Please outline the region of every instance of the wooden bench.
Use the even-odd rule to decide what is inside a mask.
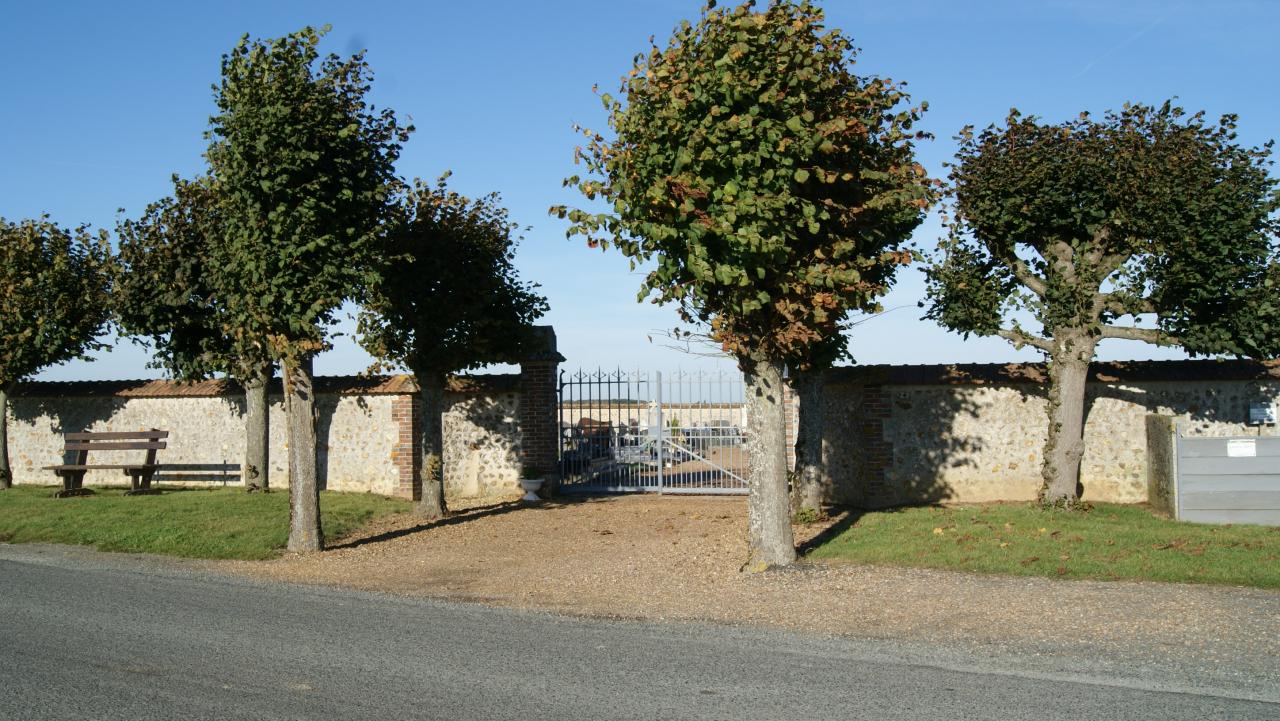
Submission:
[[[53,470],[62,479],[63,489],[54,495],[59,498],[92,494],[92,490],[83,488],[83,479],[87,471],[99,469],[120,469],[131,478],[131,488],[125,495],[152,493],[159,492],[150,488],[151,480],[158,467],[156,461],[157,451],[165,448],[169,431],[152,429],[148,431],[130,432],[74,432],[65,434],[64,453],[74,453],[74,463],[42,467],[47,470]],[[130,450],[146,450],[145,459],[139,463],[101,464],[88,464],[88,455],[91,450],[96,455],[106,451],[125,451]]]

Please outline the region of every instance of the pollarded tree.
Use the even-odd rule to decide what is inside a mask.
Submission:
[[[126,334],[146,336],[156,351],[154,364],[179,380],[197,380],[224,373],[242,383],[246,397],[246,448],[242,474],[247,488],[267,490],[269,483],[269,436],[267,384],[272,374],[272,362],[263,343],[244,342],[233,348],[226,328],[225,305],[221,303],[211,283],[210,255],[222,229],[215,187],[207,177],[188,182],[174,177],[174,194],[149,205],[139,219],[123,219],[117,226],[119,264],[112,294],[115,321]]]
[[[7,489],[13,484],[7,444],[7,398],[15,383],[51,365],[86,357],[87,353],[107,346],[97,341],[109,316],[108,298],[112,260],[105,231],[93,234],[84,225],[71,231],[58,227],[46,217],[12,223],[0,217],[0,489]]]
[[[536,292],[536,285],[520,282],[513,261],[518,231],[496,193],[472,200],[446,188],[447,173],[432,186],[418,180],[405,201],[402,218],[388,235],[387,264],[381,271],[381,281],[371,288],[359,318],[360,343],[387,366],[408,368],[413,374],[423,403],[422,453],[422,496],[417,508],[421,515],[434,519],[447,514],[443,481],[443,427],[444,397],[447,375],[493,363],[514,363],[522,359],[533,322],[547,311],[547,301]]]
[[[323,32],[308,28],[282,38],[264,41],[245,38],[222,60],[222,81],[214,90],[218,113],[212,117],[207,155],[223,229],[211,255],[210,280],[225,307],[226,327],[234,354],[264,338],[271,357],[282,365],[288,423],[291,523],[288,548],[295,551],[319,550],[324,545],[320,526],[312,368],[313,356],[328,346],[327,331],[340,304],[376,281],[382,222],[393,208],[400,185],[392,168],[411,129],[400,125],[391,110],[377,110],[365,101],[373,75],[362,55],[320,58],[317,48]]]
[[[747,380],[750,501],[747,569],[787,564],[795,560],[787,491],[781,397],[784,365],[803,370],[838,331],[850,311],[874,310],[896,270],[912,256],[900,246],[920,221],[931,196],[929,181],[914,158],[912,126],[921,110],[903,106],[909,99],[899,84],[851,72],[856,52],[847,35],[824,28],[822,11],[808,2],[772,2],[758,13],[750,2],[732,9],[717,9],[709,2],[697,24],[681,23],[666,46],[638,55],[621,88],[622,99],[602,95],[615,136],[611,140],[589,130],[576,158],[586,166],[588,177],[565,180],[591,200],[600,199],[612,206],[604,213],[552,208],[593,246],[617,248],[636,265],[652,262],[639,296],[677,305],[684,320],[707,323],[715,340],[737,360]]]
[[[928,317],[959,333],[999,337],[1041,350],[1049,359],[1048,437],[1044,451],[1042,504],[1071,509],[1079,504],[1086,378],[1099,341],[1110,338],[1138,340],[1161,345],[1180,345],[1192,354],[1230,354],[1275,357],[1276,314],[1256,301],[1274,293],[1264,279],[1274,250],[1280,194],[1267,170],[1270,147],[1246,149],[1234,143],[1236,118],[1226,115],[1214,126],[1167,103],[1159,107],[1131,105],[1098,121],[1085,114],[1065,124],[1047,124],[1012,111],[1003,127],[991,126],[977,134],[966,128],[950,176],[955,207],[950,237],[942,243],[942,255],[928,270]],[[1154,314],[1154,327],[1136,324],[1146,314]],[[1021,319],[1033,319],[1040,331],[1022,327]]]

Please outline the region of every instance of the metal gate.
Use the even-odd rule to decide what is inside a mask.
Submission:
[[[561,372],[559,385],[560,459],[561,489],[568,492],[644,492],[712,494],[746,494],[747,460],[744,431],[746,424],[743,380],[739,372],[637,372]]]

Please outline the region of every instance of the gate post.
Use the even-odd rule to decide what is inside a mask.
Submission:
[[[664,480],[664,457],[666,429],[663,407],[662,376],[661,372],[655,372],[656,383],[655,398],[657,422],[656,460],[657,464],[657,490],[659,494],[663,494]]]
[[[520,460],[523,465],[536,468],[544,473],[545,481],[541,492],[545,497],[554,494],[559,486],[558,451],[560,425],[557,413],[558,364],[565,359],[556,350],[556,336],[552,326],[534,326],[535,339],[525,359],[521,361],[519,415],[520,441]]]

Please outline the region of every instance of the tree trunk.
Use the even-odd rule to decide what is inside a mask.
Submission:
[[[807,510],[820,513],[824,489],[828,487],[823,453],[824,431],[824,379],[822,370],[800,371],[795,377],[795,387],[799,402],[795,451],[796,462],[792,495],[793,511]]]
[[[7,431],[7,416],[9,387],[0,387],[0,490],[6,490],[12,487],[12,472],[10,464]]]
[[[256,490],[267,491],[269,487],[269,407],[268,388],[273,366],[265,364],[254,372],[244,384],[246,399],[246,441],[242,477],[246,488],[251,491]]]
[[[748,468],[749,497],[748,502],[748,558],[742,569],[750,572],[793,563],[796,557],[790,519],[790,507],[787,490],[782,366],[778,363],[761,361],[746,371]]]
[[[446,378],[442,373],[415,373],[423,408],[422,437],[422,495],[416,509],[418,515],[428,520],[443,518],[448,512],[444,491],[443,424],[444,401]]]
[[[1039,501],[1043,506],[1070,510],[1079,507],[1081,494],[1080,469],[1084,448],[1084,431],[1086,383],[1097,340],[1081,331],[1054,332],[1054,347],[1049,364],[1048,427],[1042,470],[1043,484],[1039,494]]]
[[[298,553],[323,550],[323,538],[319,508],[314,396],[312,382],[312,359],[308,357],[298,362],[284,362],[285,407],[288,423],[290,500],[290,530],[287,549]]]

